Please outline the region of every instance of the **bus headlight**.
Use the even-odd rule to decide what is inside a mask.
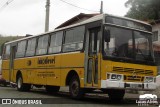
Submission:
[[[154,82],[155,82],[155,78],[151,76],[145,76],[144,81],[145,83]]]
[[[116,74],[112,74],[111,77],[111,79],[116,79],[117,77],[117,75]]]
[[[117,80],[121,80],[122,76],[123,75],[117,75]]]
[[[123,80],[123,75],[121,74],[115,74],[109,73],[108,75],[107,73],[107,77],[109,80],[118,81]]]

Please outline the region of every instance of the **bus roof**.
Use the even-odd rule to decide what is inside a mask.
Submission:
[[[136,19],[125,17],[113,15],[109,14],[105,14],[106,16],[110,16],[119,18],[128,20],[140,23],[145,24],[149,26],[151,26],[151,24],[147,23],[148,22],[138,20]]]
[[[50,33],[52,33],[66,29],[74,27],[81,25],[87,24],[88,23],[102,20],[105,16],[110,16],[124,19],[129,20],[140,23],[145,24],[151,26],[150,24],[146,23],[145,22],[130,18],[118,16],[107,14],[101,14],[94,16],[81,22],[74,24],[64,27],[60,28],[47,32],[32,36],[26,37],[12,41],[4,43],[7,44],[8,44],[20,41],[27,39],[36,37],[42,35],[46,35]]]

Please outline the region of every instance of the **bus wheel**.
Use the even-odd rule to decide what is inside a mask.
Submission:
[[[58,92],[60,88],[59,86],[46,86],[46,91],[49,93],[53,93],[53,94]]]
[[[23,79],[21,75],[19,75],[17,79],[17,90],[20,91],[29,91],[31,87],[31,85],[29,84],[25,84],[23,83]]]
[[[107,90],[108,95],[110,100],[115,101],[119,101],[123,100],[123,98],[125,94],[125,90],[122,90],[110,89],[111,90]]]
[[[69,86],[69,90],[70,94],[73,99],[80,99],[84,97],[84,91],[81,87],[80,89],[80,85],[79,78],[76,76],[74,76],[70,82]]]

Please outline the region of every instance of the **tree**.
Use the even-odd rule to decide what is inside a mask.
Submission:
[[[126,15],[124,16],[140,20],[146,21],[150,21],[160,19],[160,0],[128,0],[125,4],[126,7],[130,7],[130,8]]]

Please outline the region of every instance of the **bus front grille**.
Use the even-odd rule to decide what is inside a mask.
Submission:
[[[117,72],[121,73],[119,72],[123,73],[127,73],[136,75],[140,75],[151,76],[153,75],[153,71],[151,70],[138,69],[130,68],[117,67],[113,67],[113,72]]]

